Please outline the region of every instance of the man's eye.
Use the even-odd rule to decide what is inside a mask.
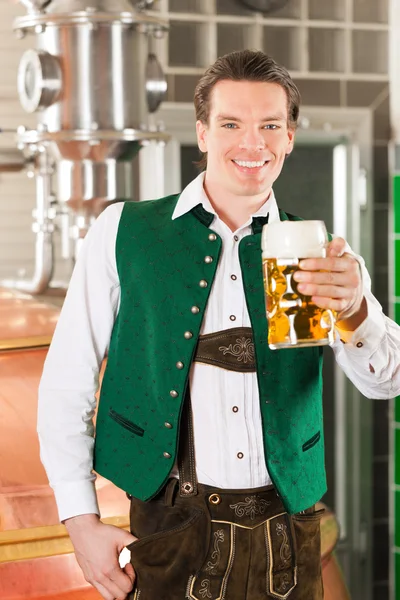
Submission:
[[[263,127],[266,129],[274,130],[278,129],[278,126],[274,124],[268,124]]]
[[[236,128],[236,124],[234,123],[228,123],[222,126],[225,128],[231,129]]]

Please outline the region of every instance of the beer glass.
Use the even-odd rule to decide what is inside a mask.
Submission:
[[[310,296],[305,296],[298,291],[298,285],[292,276],[299,268],[299,262],[303,259],[313,257],[325,257],[328,241],[328,236],[324,221],[277,221],[263,227],[262,238],[262,253],[267,316],[269,325],[268,340],[270,349],[327,345],[333,343],[335,318],[332,310],[320,308],[313,303]]]

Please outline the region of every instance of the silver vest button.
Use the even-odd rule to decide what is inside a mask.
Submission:
[[[164,424],[167,429],[172,429],[173,427],[173,425],[171,423],[165,422],[165,424]]]
[[[178,396],[178,392],[175,390],[171,390],[170,392],[170,396],[173,398],[177,398]]]
[[[215,241],[217,238],[216,234],[212,233],[210,235],[209,233],[208,239],[211,241]]]
[[[199,282],[199,286],[202,288],[206,288],[208,286],[208,282],[206,280],[202,280]]]
[[[163,455],[165,458],[169,459],[171,458],[171,454],[167,452],[164,452]]]
[[[204,262],[207,264],[209,264],[213,262],[213,258],[211,256],[207,256],[204,258]]]
[[[193,337],[193,333],[190,331],[186,331],[184,334],[185,339],[189,340],[190,339]]]
[[[194,314],[198,314],[200,312],[200,308],[196,306],[194,306],[191,308],[191,312]]]
[[[176,368],[178,369],[182,369],[184,368],[184,364],[180,361],[179,360],[176,364]]]

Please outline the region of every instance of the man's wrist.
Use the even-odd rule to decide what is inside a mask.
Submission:
[[[349,317],[341,320],[337,321],[336,326],[339,329],[345,331],[354,331],[364,322],[368,315],[368,308],[367,303],[365,297],[363,297],[360,307],[356,312]]]
[[[96,524],[100,521],[99,515],[92,513],[87,514],[77,515],[69,518],[63,521],[63,525],[64,524],[68,531],[73,530],[76,528],[79,528]]]

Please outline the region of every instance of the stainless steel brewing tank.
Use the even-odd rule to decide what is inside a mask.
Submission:
[[[166,90],[165,78],[154,56],[149,53],[149,37],[159,35],[167,28],[159,20],[140,11],[135,11],[127,0],[91,0],[89,8],[80,0],[54,0],[45,12],[39,12],[17,19],[15,27],[20,33],[35,32],[37,49],[26,52],[21,61],[19,72],[19,92],[21,101],[26,111],[39,113],[37,130],[22,132],[20,136],[24,144],[44,143],[56,164],[56,199],[78,210],[84,206],[93,214],[98,214],[107,202],[132,198],[131,161],[143,142],[154,139],[162,142],[168,138],[163,132],[152,129],[148,124],[148,114],[157,109]]]

